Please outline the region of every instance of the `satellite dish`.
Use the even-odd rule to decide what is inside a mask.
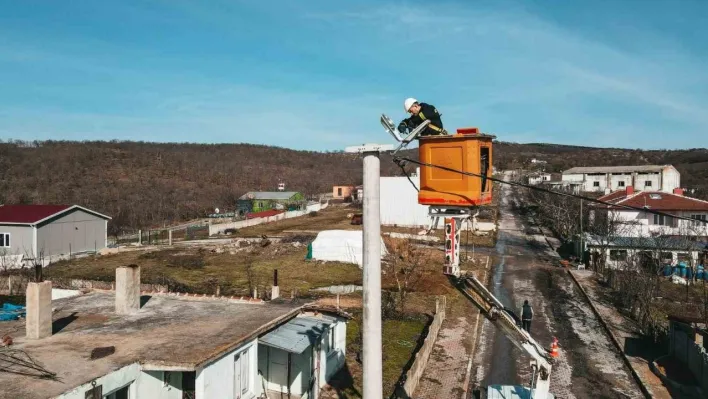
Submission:
[[[254,199],[254,194],[250,193],[248,193],[247,198],[252,199]]]
[[[215,208],[215,213],[218,214],[220,213],[219,208]]]

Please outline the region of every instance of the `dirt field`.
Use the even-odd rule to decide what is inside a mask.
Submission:
[[[362,225],[352,225],[349,215],[356,213],[361,213],[361,210],[352,205],[333,205],[323,210],[313,214],[249,227],[238,230],[233,236],[242,237],[279,236],[297,234],[304,234],[315,235],[322,230],[362,230]],[[461,239],[463,244],[493,247],[496,239],[495,235],[485,236],[479,236],[462,232]],[[389,226],[382,226],[381,230],[383,233],[390,232],[416,234],[423,229]],[[429,234],[443,240],[443,230],[439,229]]]
[[[116,267],[131,264],[141,265],[141,278],[144,283],[169,284],[176,290],[189,292],[214,293],[218,285],[222,295],[246,295],[253,286],[258,287],[259,292],[264,292],[272,283],[273,270],[278,269],[281,295],[289,295],[294,288],[302,294],[311,288],[343,284],[361,284],[361,271],[357,265],[332,262],[306,261],[308,239],[293,237],[294,242],[274,243],[262,248],[258,242],[245,247],[230,246],[209,246],[197,248],[171,248],[152,251],[134,251],[59,262],[48,267],[45,271],[46,278],[71,278],[114,281]]]

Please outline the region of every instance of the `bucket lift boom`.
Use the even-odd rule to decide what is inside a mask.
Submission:
[[[554,395],[550,393],[550,378],[553,356],[532,338],[528,332],[521,328],[517,322],[517,316],[503,305],[473,274],[460,272],[459,261],[460,226],[473,215],[473,206],[456,206],[449,203],[429,206],[429,215],[432,219],[431,229],[436,226],[439,218],[443,217],[445,222],[445,260],[443,271],[453,283],[480,311],[496,327],[510,340],[513,345],[531,357],[532,375],[529,388],[521,386],[490,385],[487,390],[487,399],[505,398],[534,399],[554,399]],[[385,115],[381,115],[381,123],[386,130],[400,145],[393,151],[394,155],[418,137],[430,120],[425,121],[404,138],[396,130],[393,121]]]

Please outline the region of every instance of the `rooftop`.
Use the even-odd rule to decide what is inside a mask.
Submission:
[[[67,212],[74,209],[79,209],[103,218],[110,219],[109,217],[76,205],[5,205],[0,207],[0,224],[36,224],[59,214]]]
[[[563,174],[588,173],[618,173],[641,172],[660,172],[666,168],[673,166],[669,165],[636,165],[634,166],[608,166],[586,167],[576,167],[563,171]]]
[[[138,313],[126,316],[115,314],[115,296],[113,292],[94,291],[80,296],[52,301],[52,307],[56,309],[53,315],[54,336],[38,340],[26,340],[24,320],[0,323],[0,335],[10,334],[14,341],[11,349],[23,351],[44,368],[56,374],[56,380],[42,379],[10,372],[0,372],[0,399],[21,398],[29,399],[53,397],[127,365],[139,362],[147,369],[163,369],[192,370],[234,348],[254,336],[265,332],[276,324],[298,314],[302,305],[288,301],[263,303],[240,302],[217,298],[178,297],[173,294],[156,294],[148,298]],[[93,348],[115,346],[115,353],[97,360],[88,360]],[[0,352],[0,366],[7,370],[7,366]]]
[[[297,192],[288,191],[275,191],[271,192],[249,192],[245,194],[238,199],[243,200],[249,200],[253,199],[266,200],[286,200],[300,193]]]
[[[681,195],[654,191],[643,191],[627,194],[626,189],[608,194],[597,199],[612,203],[642,208],[646,206],[649,209],[663,211],[691,211],[708,212],[708,201],[706,201]]]

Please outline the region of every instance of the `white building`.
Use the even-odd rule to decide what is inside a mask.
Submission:
[[[8,331],[14,331],[12,349],[18,349],[47,372],[24,368],[20,365],[8,365],[10,372],[0,373],[0,399],[37,399],[42,398],[79,399],[166,399],[201,398],[249,399],[259,397],[267,390],[269,397],[316,398],[320,389],[344,364],[347,315],[333,309],[327,310],[280,299],[267,302],[260,300],[180,295],[173,293],[151,293],[144,304],[130,314],[117,314],[115,310],[126,296],[104,291],[92,291],[74,297],[51,300],[51,295],[38,297],[54,312],[40,317],[38,324],[46,324],[51,335],[38,339],[24,338],[24,320],[2,322]],[[54,378],[38,378],[43,374]]]
[[[546,183],[551,181],[551,174],[549,173],[545,173],[542,172],[538,173],[533,173],[528,176],[528,184],[535,185],[541,184],[542,183]]]
[[[626,237],[645,237],[661,235],[700,236],[708,236],[708,224],[697,221],[689,221],[662,215],[658,215],[643,211],[613,207],[608,208],[601,205],[596,205],[593,212],[608,211],[615,215],[616,220],[624,222],[620,229],[619,235]],[[653,210],[672,215],[692,219],[708,220],[708,201],[701,200],[684,196],[682,189],[675,189],[673,193],[668,193],[656,191],[648,191],[636,192],[631,186],[626,189],[614,192],[598,199],[609,203]]]
[[[581,191],[592,192],[608,192],[632,187],[636,190],[660,191],[671,193],[676,188],[680,188],[680,173],[671,165],[644,165],[640,166],[618,166],[596,167],[575,167],[562,172],[562,181],[570,183],[582,183]]]
[[[405,176],[385,177],[380,177],[380,207],[381,225],[422,228],[429,226],[431,220],[428,214],[429,210],[429,206],[418,204],[418,191],[415,189],[420,187],[419,167],[416,172],[410,175],[411,182]]]
[[[679,263],[694,267],[700,264],[706,264],[705,253],[708,248],[705,243],[693,241],[678,237],[618,237],[607,240],[591,236],[584,238],[584,246],[589,254],[589,264],[600,261],[600,254],[605,251],[605,265],[611,269],[624,268],[631,264],[640,264],[651,259],[655,260],[657,264],[666,265],[664,264],[675,265]]]
[[[415,228],[429,228],[432,220],[429,215],[429,206],[418,204],[418,189],[420,185],[420,169],[416,168],[416,173],[410,174],[410,181],[405,176],[385,177],[380,177],[380,216],[382,225]],[[480,221],[474,216],[469,223],[462,224],[461,228],[484,232],[496,231],[496,223],[487,221]],[[437,229],[444,229],[444,221],[440,220],[436,226]]]

